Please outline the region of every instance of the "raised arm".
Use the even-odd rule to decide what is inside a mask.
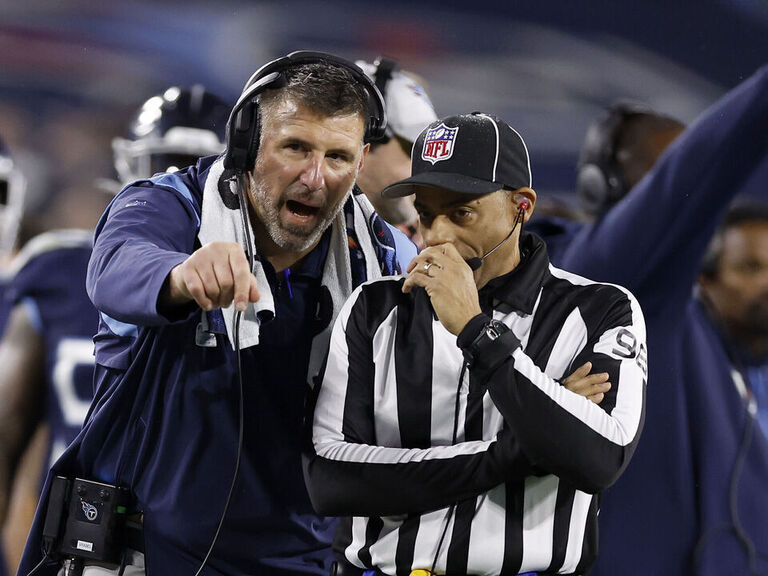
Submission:
[[[234,299],[238,310],[244,310],[248,303],[259,299],[255,278],[251,273],[243,248],[235,242],[212,242],[202,247],[196,241],[200,223],[198,202],[180,179],[164,176],[177,185],[178,189],[145,181],[123,191],[111,204],[97,228],[93,256],[89,265],[87,285],[89,295],[99,311],[117,320],[133,324],[150,325],[160,324],[183,317],[198,306],[205,310],[228,306]]]
[[[764,66],[708,109],[667,149],[651,172],[633,188],[628,195],[601,219],[584,227],[565,251],[560,264],[563,268],[593,279],[621,284],[638,296],[645,307],[649,306],[644,297],[645,293],[657,291],[661,282],[665,287],[667,301],[686,299],[698,272],[699,263],[718,220],[730,202],[740,191],[751,174],[768,164],[768,66]]]

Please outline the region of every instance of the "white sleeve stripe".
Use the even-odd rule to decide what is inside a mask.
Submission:
[[[513,354],[515,361],[515,369],[565,410],[603,437],[620,446],[626,446],[634,440],[637,429],[617,418],[610,415],[591,401],[569,390],[542,372],[521,349],[517,348]],[[633,382],[629,381],[624,385],[631,386]],[[624,413],[619,409],[618,414]]]
[[[560,570],[561,573],[568,573],[575,572],[582,555],[587,517],[591,502],[594,496],[577,490],[575,491],[570,520],[566,552],[564,562]]]
[[[450,446],[442,446],[423,449],[408,449],[357,444],[335,441],[316,442],[315,448],[318,456],[336,461],[355,463],[378,464],[399,464],[425,462],[433,460],[446,460],[461,456],[478,454],[487,451],[493,441],[472,441]]]
[[[401,432],[398,418],[391,415],[398,415],[398,405],[397,386],[392,386],[390,381],[391,375],[395,374],[394,338],[390,338],[390,326],[396,326],[397,307],[393,307],[389,315],[379,326],[373,336],[372,343],[373,359],[375,367],[373,392],[375,399],[373,418],[377,443],[392,447],[401,447]]]

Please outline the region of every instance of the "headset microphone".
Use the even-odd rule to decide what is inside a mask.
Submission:
[[[482,259],[478,257],[474,257],[466,260],[466,262],[469,266],[472,271],[476,271],[477,270],[481,267],[482,263]]]
[[[465,261],[473,272],[477,270],[482,266],[484,260],[508,241],[512,236],[518,225],[522,223],[524,213],[526,212],[529,206],[529,203],[527,199],[521,195],[516,195],[514,199],[518,201],[518,212],[516,216],[515,221],[511,230],[507,236],[493,248],[481,257],[473,257],[466,260]]]

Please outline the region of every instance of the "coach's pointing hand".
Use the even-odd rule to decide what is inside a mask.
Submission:
[[[239,244],[231,242],[213,242],[197,250],[186,260],[172,269],[160,296],[160,307],[173,307],[194,301],[204,310],[227,307],[234,301],[236,310],[245,311],[249,302],[256,302],[260,297],[255,276],[251,273],[248,261],[243,249]]]

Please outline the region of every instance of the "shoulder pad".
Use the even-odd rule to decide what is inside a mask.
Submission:
[[[13,260],[10,266],[11,275],[15,275],[33,259],[43,254],[62,249],[79,248],[93,248],[93,231],[82,229],[59,229],[42,233],[28,241]]]

